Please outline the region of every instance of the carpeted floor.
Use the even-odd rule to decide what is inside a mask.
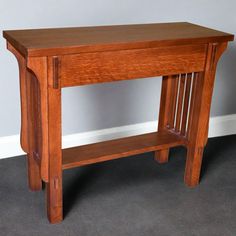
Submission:
[[[204,154],[201,184],[192,190],[184,185],[183,180],[186,153],[183,148],[172,149],[169,163],[162,165],[155,163],[152,153],[131,157],[65,171],[63,176],[64,192],[64,201],[65,219],[61,224],[51,225],[47,221],[45,209],[45,192],[30,192],[27,187],[25,156],[0,160],[0,236],[36,236],[40,235],[61,236],[119,236],[190,236],[194,235],[198,236],[236,236],[236,135],[210,139]]]

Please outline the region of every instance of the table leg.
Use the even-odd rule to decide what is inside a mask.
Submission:
[[[206,144],[208,131],[209,118],[211,101],[212,97],[215,74],[216,67],[218,60],[223,52],[226,48],[226,44],[225,43],[221,44],[209,44],[207,54],[205,71],[198,73],[194,73],[193,86],[191,104],[190,109],[188,130],[187,135],[188,140],[187,151],[187,157],[185,173],[185,182],[188,186],[193,187],[199,183],[201,167],[203,151]]]
[[[47,197],[47,208],[48,218],[51,223],[59,223],[63,218],[63,210],[62,197],[63,193],[62,188],[62,155],[61,132],[61,88],[53,88],[53,74],[55,69],[53,65],[53,60],[50,58],[48,61],[48,66],[49,70],[48,79],[49,86],[48,91],[48,137],[49,159],[49,181],[46,185]]]
[[[42,182],[40,177],[40,173],[38,163],[36,162],[31,154],[27,154],[27,158],[28,174],[28,181],[29,189],[32,191],[40,191],[42,188]]]
[[[38,152],[39,156],[41,172],[41,178],[45,181],[46,187],[47,211],[48,218],[51,223],[57,223],[61,221],[63,217],[62,208],[62,167],[61,122],[61,88],[54,88],[53,84],[54,84],[53,80],[55,76],[53,61],[53,58],[39,57],[31,57],[27,62],[27,67],[31,70],[38,82],[39,86],[39,101],[40,133],[36,134],[40,143]]]
[[[175,108],[173,92],[177,91],[176,80],[177,82],[176,76],[164,76],[162,80],[162,84],[161,97],[159,113],[158,130],[159,131],[165,130],[170,128],[171,120],[174,115],[175,111]],[[163,149],[165,150],[160,150],[155,152],[155,160],[159,162],[160,163],[164,163],[168,162],[169,153],[169,149]]]

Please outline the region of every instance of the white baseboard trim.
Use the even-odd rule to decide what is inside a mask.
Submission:
[[[157,121],[151,121],[147,122],[129,125],[105,129],[86,132],[62,136],[62,144],[63,148],[71,147],[85,144],[98,142],[107,140],[111,139],[115,139],[128,136],[137,135],[144,133],[152,132],[157,130]],[[233,115],[229,115],[214,117],[210,118],[209,137],[215,137],[236,134],[236,114],[231,114]],[[9,136],[0,137],[0,159],[16,156],[22,155],[26,154],[22,150],[20,146],[20,135],[13,135]]]

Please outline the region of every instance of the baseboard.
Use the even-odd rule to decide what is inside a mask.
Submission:
[[[157,129],[157,121],[150,121],[152,122],[147,122],[117,127],[105,129],[86,132],[62,136],[62,144],[63,148],[71,147],[85,144],[92,143],[129,136],[156,131]],[[210,118],[209,137],[215,137],[236,134],[236,114],[231,114],[233,115],[229,115],[214,117]],[[0,137],[0,159],[16,156],[22,155],[26,154],[22,150],[20,146],[20,139],[19,135],[14,135],[10,136]]]

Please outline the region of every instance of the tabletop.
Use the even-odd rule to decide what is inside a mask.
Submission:
[[[177,22],[173,23],[158,23],[148,24],[126,25],[101,26],[85,27],[63,28],[40,29],[12,30],[3,31],[3,37],[24,56],[47,56],[69,54],[73,54],[83,52],[89,52],[130,49],[141,48],[176,45],[181,44],[206,43],[211,42],[221,42],[233,40],[233,35],[186,22]]]

